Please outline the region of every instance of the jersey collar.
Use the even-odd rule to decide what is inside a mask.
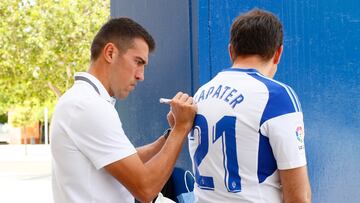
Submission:
[[[231,71],[239,72],[250,73],[259,73],[261,74],[259,71],[253,68],[245,68],[235,67],[231,67],[233,68],[229,68],[222,70],[222,72]]]

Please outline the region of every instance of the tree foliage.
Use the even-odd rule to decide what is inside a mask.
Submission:
[[[108,0],[15,0],[13,1],[0,1],[0,87],[1,91],[0,98],[0,114],[7,112],[11,109],[15,109],[16,114],[14,123],[20,126],[41,119],[43,110],[46,105],[51,112],[58,97],[73,84],[73,73],[86,70],[89,64],[91,41],[99,28],[109,18],[109,8],[110,4]]]

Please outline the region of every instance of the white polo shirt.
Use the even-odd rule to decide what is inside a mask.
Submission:
[[[137,152],[136,150],[125,134],[122,128],[122,124],[117,112],[114,107],[115,99],[111,97],[101,83],[95,77],[90,74],[82,72],[74,76],[86,78],[92,82],[94,86],[87,82],[82,80],[76,80],[73,86],[59,99],[52,119],[50,131],[52,157],[52,180],[54,203],[115,203],[121,202],[127,203],[134,203],[134,198],[125,187],[106,171],[103,167],[109,164],[122,159]]]

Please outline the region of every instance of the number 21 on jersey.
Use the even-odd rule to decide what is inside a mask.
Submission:
[[[198,113],[195,118],[193,132],[190,136],[190,140],[196,139],[194,135],[198,135],[199,143],[195,151],[193,159],[195,171],[195,180],[201,189],[211,190],[215,189],[213,177],[209,176],[206,174],[200,174],[199,167],[202,163],[207,154],[209,149],[209,145],[213,144],[218,141],[221,142],[222,149],[223,159],[222,161],[225,173],[224,176],[224,182],[225,186],[229,192],[237,193],[241,191],[241,178],[239,174],[239,169],[237,157],[235,126],[236,122],[236,117],[232,116],[224,116],[216,122],[215,126],[211,126],[212,131],[209,135],[208,127],[208,123],[206,117]],[[209,136],[211,136],[212,142],[209,143]]]

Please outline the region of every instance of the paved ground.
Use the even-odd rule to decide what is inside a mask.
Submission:
[[[53,202],[52,198],[51,181],[51,159],[49,145],[27,145],[27,148],[23,145],[0,145],[0,202],[3,203],[45,203],[49,203]]]

